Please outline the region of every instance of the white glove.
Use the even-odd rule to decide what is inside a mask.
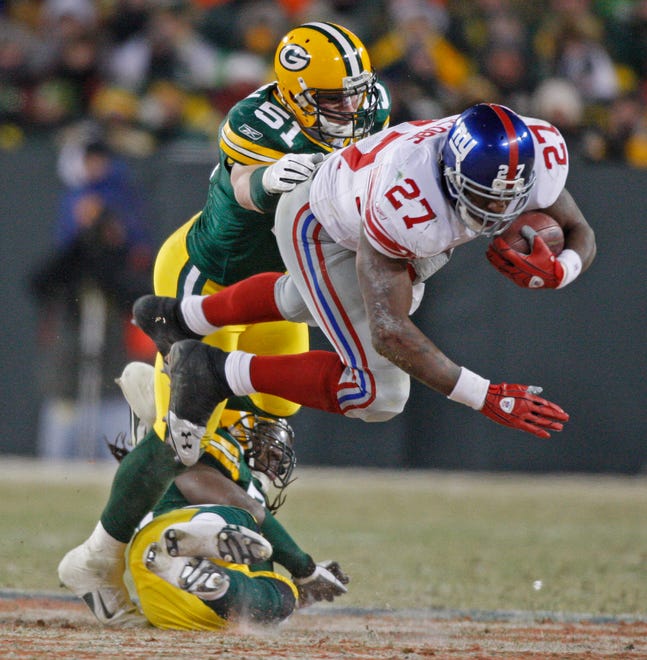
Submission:
[[[290,153],[285,155],[266,169],[262,177],[262,185],[266,192],[271,194],[288,192],[294,189],[296,185],[310,178],[317,168],[317,165],[322,161],[324,156],[320,153],[308,154],[296,154]]]
[[[348,584],[349,580],[348,576],[342,571],[337,561],[327,561],[317,564],[315,569],[311,575],[304,578],[293,578],[293,582],[297,587],[299,598],[298,606],[301,608],[307,607],[317,602],[324,600],[331,602],[337,597],[347,592],[346,584]]]

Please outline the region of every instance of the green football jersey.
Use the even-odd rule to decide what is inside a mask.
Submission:
[[[280,103],[275,82],[260,88],[233,106],[219,129],[219,162],[211,173],[206,204],[187,236],[187,248],[191,261],[207,278],[226,286],[261,272],[283,272],[285,268],[272,232],[274,212],[264,214],[242,208],[235,199],[229,173],[234,163],[246,165],[270,165],[287,153],[327,153],[335,150],[330,145],[316,140],[303,131],[292,114]],[[372,132],[376,132],[388,126],[390,114],[390,97],[386,88],[378,84],[379,106]]]
[[[266,506],[267,502],[261,482],[254,477],[244,457],[244,450],[229,432],[224,429],[220,428],[210,440],[199,460],[206,465],[219,471],[229,479],[236,483],[252,497]],[[173,482],[153,509],[153,515],[156,516],[171,510],[191,505]]]

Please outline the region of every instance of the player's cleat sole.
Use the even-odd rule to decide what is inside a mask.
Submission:
[[[133,306],[133,319],[136,325],[148,335],[154,342],[159,352],[166,358],[173,343],[186,339],[199,339],[201,336],[191,331],[181,320],[179,310],[180,300],[175,298],[152,295],[145,295],[136,300]]]
[[[171,381],[169,413],[166,419],[169,433],[169,441],[183,465],[193,465],[200,455],[200,442],[205,433],[206,425],[216,405],[233,394],[226,380],[224,366],[227,354],[219,349],[196,340],[183,340],[173,344],[168,356],[167,372]]]
[[[263,536],[245,527],[212,521],[198,521],[194,520],[186,523],[178,523],[167,528],[162,535],[167,553],[171,556],[199,556],[217,558],[233,563],[249,565],[267,560],[272,554],[272,546]]]
[[[84,601],[99,622],[107,626],[116,627],[136,627],[147,626],[148,622],[137,610],[130,598],[123,582],[123,560],[112,561],[97,553],[90,552],[84,543],[71,550],[64,556],[58,566],[58,576],[62,586],[67,588]]]
[[[231,581],[225,570],[206,559],[199,557],[169,556],[161,545],[153,542],[146,550],[143,558],[147,569],[177,588],[192,594],[204,600],[215,600],[224,596],[227,592]]]
[[[170,410],[165,419],[168,429],[167,443],[174,449],[178,461],[187,466],[193,466],[198,460],[201,453],[201,441],[206,432],[206,426],[202,425],[197,425],[182,419],[178,419],[176,415]]]

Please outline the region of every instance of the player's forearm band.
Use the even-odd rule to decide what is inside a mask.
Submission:
[[[476,410],[480,410],[483,407],[490,383],[490,381],[485,379],[465,368],[461,367],[460,375],[452,391],[448,396],[449,399],[468,406]]]
[[[581,272],[582,268],[582,262],[581,258],[577,252],[571,249],[564,249],[556,259],[560,262],[564,269],[564,278],[558,286],[557,289],[562,288],[576,279]]]
[[[280,194],[267,193],[263,186],[262,179],[267,167],[260,167],[253,171],[250,177],[250,196],[252,201],[257,208],[263,212],[267,213],[272,212],[276,209]]]

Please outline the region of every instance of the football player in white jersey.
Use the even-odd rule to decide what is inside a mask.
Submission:
[[[512,254],[498,238],[489,250],[490,260],[517,283],[525,285],[540,272],[546,289],[567,286],[592,263],[596,250],[594,233],[565,187],[568,170],[568,150],[559,130],[542,120],[522,117],[497,104],[476,104],[458,116],[432,121],[407,122],[383,131],[329,156],[314,178],[282,197],[277,211],[275,232],[289,275],[277,276],[271,284],[251,277],[214,296],[184,298],[174,311],[191,329],[201,332],[224,324],[256,320],[241,317],[235,301],[238,296],[258,301],[255,313],[264,320],[282,318],[315,321],[337,352],[313,351],[299,355],[258,356],[238,351],[227,354],[188,338],[174,344],[169,357],[173,434],[203,434],[208,413],[218,400],[257,391],[273,393],[300,404],[369,421],[385,421],[402,411],[409,394],[411,376],[452,400],[469,406],[496,422],[545,438],[562,429],[569,416],[557,405],[539,396],[541,387],[493,382],[453,362],[409,319],[423,281],[448,261],[454,248],[480,236],[491,237],[501,233],[522,211],[541,209],[556,219],[565,233],[565,249],[557,259],[538,236],[530,255]]]
[[[371,421],[385,421],[402,411],[407,400],[412,376],[451,399],[476,409],[494,421],[545,438],[562,429],[569,416],[557,405],[539,396],[539,387],[505,383],[495,384],[451,360],[409,319],[426,279],[448,261],[454,248],[475,238],[500,235],[523,210],[542,209],[557,220],[565,233],[565,249],[556,259],[538,236],[529,255],[511,254],[500,238],[489,249],[489,259],[506,275],[524,286],[538,273],[545,288],[565,287],[590,265],[596,253],[594,233],[565,187],[568,170],[568,149],[557,128],[542,120],[522,117],[500,104],[477,104],[456,117],[404,123],[376,134],[329,156],[314,178],[281,198],[276,217],[275,234],[290,275],[279,276],[270,284],[250,278],[215,296],[184,298],[175,312],[192,330],[251,320],[239,317],[234,298],[242,294],[259,302],[257,312],[263,319],[282,318],[315,321],[335,348],[336,354],[321,351],[289,356],[258,356],[238,351],[227,354],[187,339],[174,344],[170,355],[172,434],[203,434],[207,415],[215,400],[258,391],[273,393],[304,405]]]

